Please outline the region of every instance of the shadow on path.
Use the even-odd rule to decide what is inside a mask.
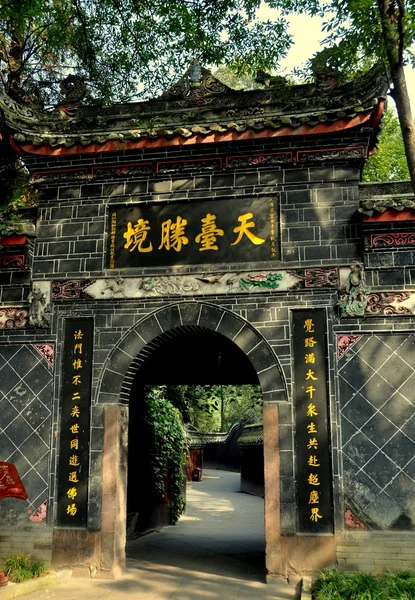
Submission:
[[[239,493],[239,474],[209,470],[204,472],[203,481],[189,484],[187,491],[187,512],[178,524],[129,542],[127,546],[127,572],[117,580],[89,579],[73,579],[67,583],[57,585],[49,589],[30,594],[30,600],[131,600],[253,600],[294,600],[296,596],[293,588],[283,583],[278,587],[264,584],[264,499]]]
[[[252,581],[265,581],[264,522],[264,498],[239,493],[240,477],[239,473],[207,469],[204,473],[202,481],[187,484],[186,512],[177,525],[172,526],[128,542],[127,551],[129,566],[133,567],[134,560],[155,565],[178,567],[186,570],[245,579]]]

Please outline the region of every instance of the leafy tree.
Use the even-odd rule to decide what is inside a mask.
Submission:
[[[368,160],[363,172],[363,181],[377,181],[404,180],[409,178],[408,166],[405,155],[405,151],[398,119],[392,110],[387,110],[385,114],[384,123],[377,151]]]
[[[209,386],[187,385],[179,386],[165,386],[165,397],[175,406],[179,409],[183,417],[184,422],[190,423],[203,432],[228,431],[230,427],[244,415],[248,409],[254,409],[259,422],[262,418],[262,394],[259,386],[243,385],[217,385]]]
[[[182,73],[193,57],[197,57],[203,64],[217,64],[226,63],[238,71],[274,68],[291,43],[291,37],[287,32],[287,22],[284,18],[262,22],[254,19],[261,0],[134,0],[3,0],[0,4],[0,61],[2,85],[10,96],[31,102],[52,99],[44,84],[52,87],[69,74],[78,73],[86,77],[91,96],[107,102],[128,100],[138,95],[153,97],[163,90]]]
[[[415,3],[411,0],[286,0],[275,3],[297,12],[323,16],[330,15],[323,26],[328,34],[323,42],[324,50],[312,59],[309,66],[317,77],[333,77],[341,80],[347,74],[366,69],[382,59],[387,66],[392,84],[390,93],[396,104],[411,181],[415,192],[415,128],[412,116],[404,72],[405,61],[410,61],[415,65],[415,58],[410,48],[415,40]]]

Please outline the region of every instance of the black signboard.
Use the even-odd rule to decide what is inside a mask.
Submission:
[[[189,265],[215,263],[229,263],[280,260],[278,233],[278,207],[277,196],[273,197],[225,199],[198,202],[148,203],[110,206],[107,257],[107,268],[113,269],[155,266]]]
[[[59,467],[58,504],[57,525],[68,527],[86,527],[87,521],[87,497],[89,462],[89,432],[92,362],[93,340],[93,321],[89,319],[67,319],[65,323],[65,330],[62,377],[60,438]]]
[[[292,310],[292,319],[293,333],[292,337],[294,377],[294,395],[296,426],[296,470],[299,531],[305,533],[333,533],[331,464],[328,413],[328,380],[327,371],[325,309],[320,309]]]

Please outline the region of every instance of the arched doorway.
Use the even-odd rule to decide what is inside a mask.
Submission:
[[[194,358],[201,354],[206,363],[212,364],[212,358],[220,348],[229,366],[228,376],[260,382],[264,403],[265,520],[266,566],[268,573],[277,573],[281,571],[279,495],[278,412],[277,402],[287,400],[286,387],[277,358],[267,342],[252,325],[227,309],[211,304],[187,301],[168,305],[156,311],[139,322],[128,332],[113,351],[104,367],[101,381],[99,400],[106,403],[104,428],[108,434],[104,436],[104,474],[102,504],[103,514],[115,514],[107,524],[103,521],[101,539],[105,539],[106,554],[102,553],[103,562],[124,565],[126,502],[126,457],[123,453],[127,446],[127,415],[124,406],[131,406],[130,400],[135,386],[148,363],[148,373],[159,374],[171,354],[168,349],[178,342],[182,347],[197,343],[199,350],[190,353],[188,359],[194,367],[191,376],[205,377],[209,370],[201,367],[202,362]],[[174,352],[175,369],[166,365],[165,374],[173,381],[178,371],[180,353]],[[114,456],[114,434],[120,442],[118,456]],[[115,460],[121,463],[118,478],[113,468]],[[111,435],[108,431],[117,425],[117,431]],[[106,477],[106,465],[111,474]],[[238,362],[239,368],[231,367]],[[107,543],[112,536],[113,543]]]
[[[237,440],[242,432],[242,425],[238,422],[226,423],[222,421],[229,406],[227,399],[228,389],[237,390],[242,385],[259,387],[258,377],[250,361],[236,344],[221,334],[199,326],[182,326],[154,339],[150,349],[144,348],[138,358],[143,360],[132,385],[129,409],[127,506],[128,529],[130,537],[170,523],[169,511],[174,500],[166,490],[165,499],[154,499],[162,482],[158,481],[160,474],[154,464],[154,456],[165,442],[162,437],[158,440],[157,432],[164,422],[152,423],[148,408],[149,395],[156,393],[155,401],[165,399],[160,406],[160,416],[163,421],[168,415],[162,414],[168,402],[180,410],[182,423],[189,426],[196,425],[189,395],[204,391],[206,400],[201,402],[201,413],[210,394],[222,392],[222,407],[218,398],[215,410],[219,419],[219,427],[216,419],[212,429],[205,429],[206,433],[225,432],[233,425],[232,431],[218,444],[212,442],[207,445],[213,460],[212,468],[236,471],[240,469],[239,452]],[[255,411],[262,422],[262,406]],[[244,416],[246,404],[238,415],[238,420]],[[263,462],[262,458],[257,466],[263,473]],[[201,449],[199,466],[202,467],[202,453]],[[207,407],[212,410],[213,404]],[[199,433],[200,440],[204,435]]]

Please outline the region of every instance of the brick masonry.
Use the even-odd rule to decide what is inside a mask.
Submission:
[[[413,540],[413,534],[409,532],[353,532],[338,537],[337,544],[337,561],[340,569],[347,571],[371,571],[375,570],[412,571],[414,567],[415,557],[415,550]]]
[[[414,290],[412,251],[399,249],[364,253],[368,233],[358,212],[361,159],[343,157],[332,161],[329,156],[319,163],[294,162],[298,151],[321,149],[325,144],[334,147],[367,146],[367,133],[335,133],[325,142],[320,138],[281,139],[239,143],[222,143],[220,147],[186,146],[129,152],[62,157],[40,156],[24,158],[39,187],[37,237],[30,269],[1,267],[1,306],[25,306],[31,282],[99,279],[103,277],[132,277],[172,273],[172,269],[105,270],[108,205],[144,202],[194,202],[211,199],[251,197],[280,195],[281,261],[277,263],[244,263],[244,269],[290,269],[325,266],[348,267],[353,260],[365,258],[367,281],[373,290]],[[291,358],[291,330],[290,311],[308,306],[325,308],[327,312],[330,418],[335,532],[338,540],[338,563],[348,567],[353,554],[373,545],[368,531],[347,531],[345,523],[345,499],[350,493],[343,478],[344,460],[343,449],[347,444],[343,411],[347,401],[339,385],[338,338],[349,335],[367,336],[413,333],[415,317],[377,317],[369,319],[340,319],[336,309],[337,291],[323,286],[319,289],[227,296],[149,298],[140,300],[96,300],[88,298],[54,301],[50,331],[31,328],[0,330],[0,344],[54,343],[56,350],[53,390],[53,430],[59,431],[58,407],[60,399],[63,319],[70,317],[93,317],[95,329],[91,429],[88,528],[96,532],[101,526],[101,494],[104,403],[117,403],[124,378],[123,371],[114,372],[111,386],[104,383],[106,369],[114,354],[114,348],[122,348],[123,338],[140,322],[150,328],[152,314],[166,306],[182,301],[208,304],[231,313],[257,331],[276,356],[285,398],[269,396],[266,401],[279,402],[282,534],[293,537],[297,532]],[[57,438],[52,436],[48,525],[53,526],[57,452]],[[275,153],[286,153],[291,158],[289,163],[273,164],[267,159],[244,162],[234,157],[268,157]],[[202,267],[177,267],[173,273],[208,273],[217,271],[219,267],[207,264]],[[354,506],[355,522],[367,527],[382,525],[368,520],[366,512]],[[10,544],[11,537],[5,531],[0,538],[0,552]],[[371,496],[371,515],[377,511],[376,498]],[[237,335],[230,324],[225,333],[232,339]],[[224,265],[228,271],[238,270],[239,265]],[[402,500],[400,516],[409,510]],[[34,529],[44,524],[33,524]]]

